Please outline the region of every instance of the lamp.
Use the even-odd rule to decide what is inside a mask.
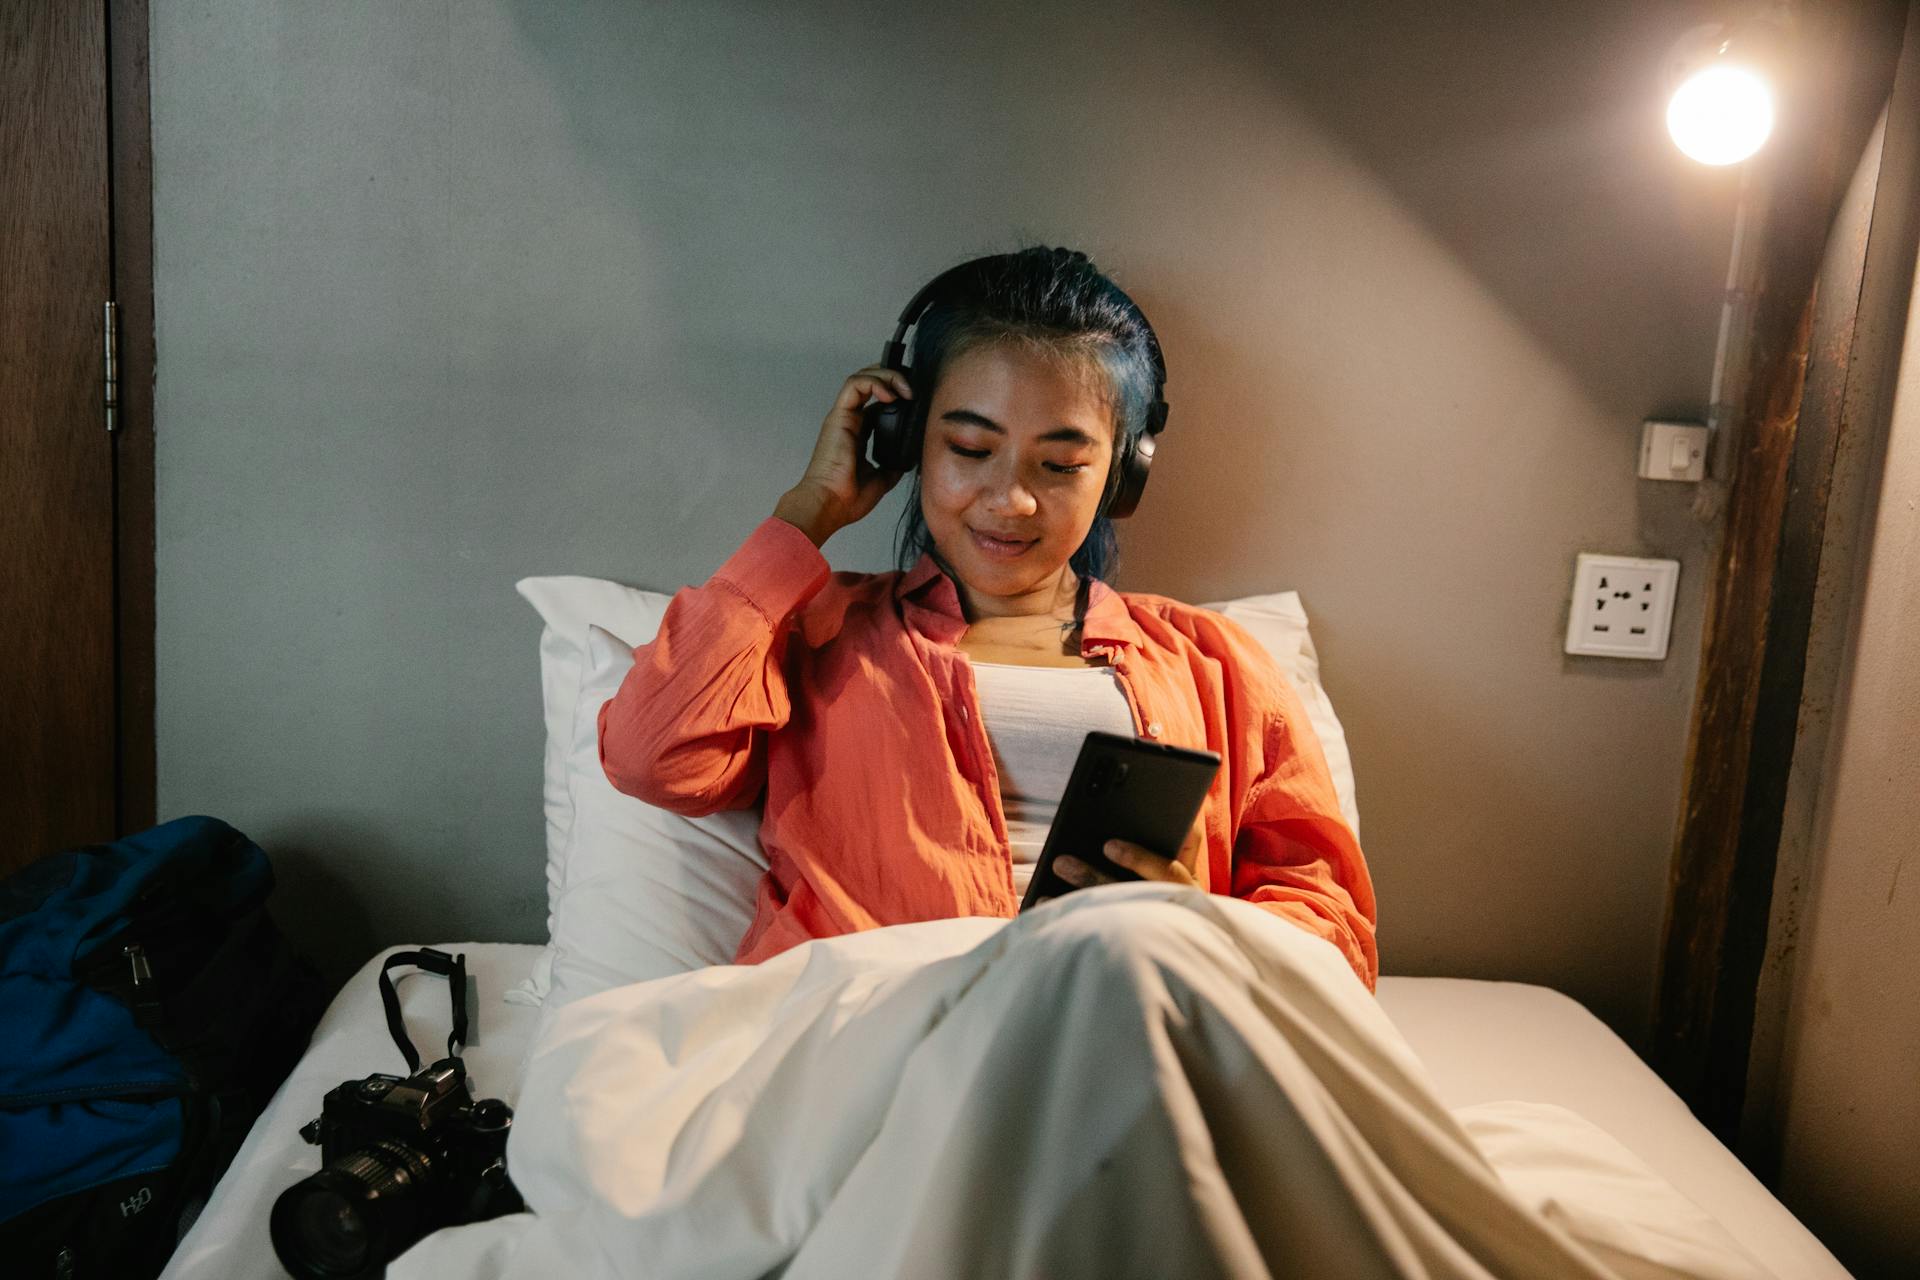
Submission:
[[[1667,81],[1670,94],[1666,117],[1669,132],[1682,152],[1705,165],[1723,166],[1739,163],[1756,153],[1769,137],[1774,123],[1774,90],[1765,53],[1767,29],[1760,25],[1707,23],[1691,29],[1676,42],[1667,62]]]

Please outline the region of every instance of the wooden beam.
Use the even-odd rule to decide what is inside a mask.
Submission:
[[[1891,89],[1908,7],[1904,0],[1803,5],[1800,34],[1790,47],[1800,72],[1783,95],[1782,124],[1761,183],[1765,223],[1758,248],[1746,396],[1734,423],[1730,501],[1709,599],[1679,835],[1673,864],[1650,1056],[1658,1070],[1723,1142],[1737,1141],[1786,793],[1795,743],[1804,663],[1878,170],[1878,155],[1863,155]]]
[[[116,829],[122,835],[154,824],[156,803],[155,689],[155,487],[153,397],[155,366],[148,0],[107,0],[113,297],[118,304],[119,428],[114,444],[114,573],[116,677]]]

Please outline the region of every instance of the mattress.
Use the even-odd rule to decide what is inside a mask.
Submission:
[[[1380,1004],[1427,1065],[1441,1097],[1452,1107],[1506,1099],[1554,1103],[1576,1112],[1607,1131],[1721,1223],[1781,1276],[1798,1280],[1845,1280],[1847,1274],[1827,1250],[1706,1130],[1625,1043],[1578,1003],[1548,988],[1515,983],[1389,976],[1379,983]],[[270,1103],[164,1273],[165,1280],[275,1280],[282,1276],[267,1234],[268,1211],[279,1192],[319,1168],[319,1150],[300,1140],[297,1129],[318,1114],[326,1090],[374,1071],[401,1073],[405,1067],[386,1030],[376,979],[383,952],[351,979],[322,1019],[308,1051]],[[517,1101],[518,1075],[541,1014],[540,1009],[506,1004],[501,996],[529,973],[542,948],[531,944],[441,944],[441,950],[464,952],[480,993],[465,1056],[477,1095]],[[444,980],[419,974],[400,979],[400,1000],[412,1039],[429,1055],[447,1034],[448,1000]]]
[[[1499,1100],[1539,1101],[1563,1106],[1605,1130],[1724,1226],[1751,1252],[1785,1280],[1846,1280],[1847,1270],[1690,1111],[1625,1042],[1575,1000],[1549,988],[1529,984],[1461,979],[1382,977],[1377,994],[1386,1013],[1424,1061],[1441,1098],[1452,1108]]]

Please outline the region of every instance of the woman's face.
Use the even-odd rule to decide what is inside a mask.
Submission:
[[[969,618],[1046,613],[1056,607],[1064,568],[1085,537],[1095,517],[1111,465],[1115,425],[1095,382],[1099,372],[1048,359],[1016,347],[975,347],[948,362],[932,395],[923,442],[921,489],[923,517],[940,555],[957,576]]]

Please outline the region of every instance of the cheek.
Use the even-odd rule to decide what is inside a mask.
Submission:
[[[1063,503],[1056,527],[1056,533],[1064,545],[1077,547],[1090,530],[1098,512],[1099,492],[1096,488],[1092,493],[1079,495],[1071,502]]]
[[[951,509],[962,507],[972,498],[973,486],[953,468],[939,461],[923,467],[921,481],[922,493],[929,506]]]

